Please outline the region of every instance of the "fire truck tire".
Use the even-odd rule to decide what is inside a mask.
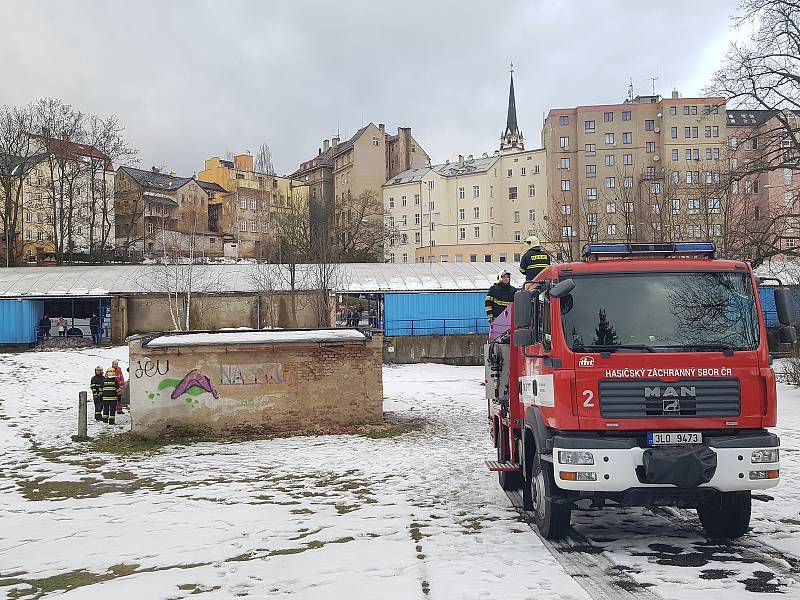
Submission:
[[[737,491],[733,492],[719,492],[706,501],[697,508],[698,517],[706,533],[713,538],[735,539],[745,534],[749,527],[752,501],[750,491]]]
[[[549,540],[565,538],[570,528],[571,510],[571,504],[562,504],[557,502],[558,490],[554,480],[552,464],[541,459],[537,451],[533,461],[533,467],[530,482],[532,509],[534,513],[534,519],[540,534],[544,538]]]

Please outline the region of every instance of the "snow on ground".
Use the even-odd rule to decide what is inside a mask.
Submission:
[[[520,521],[482,461],[493,454],[486,434],[483,368],[418,365],[384,369],[386,409],[402,419],[419,419],[423,427],[396,437],[324,436],[254,441],[135,446],[126,441],[128,414],[114,428],[91,421],[89,434],[99,441],[82,445],[69,439],[75,431],[77,394],[87,386],[95,365],[108,366],[114,357],[127,366],[126,348],[0,355],[0,592],[15,598],[173,599],[194,595],[210,599],[246,596],[258,598],[420,598],[587,599],[587,593],[564,572],[530,527]]]

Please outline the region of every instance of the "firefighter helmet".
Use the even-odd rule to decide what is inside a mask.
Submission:
[[[497,277],[497,283],[501,283],[502,281],[502,277],[506,275],[510,277],[511,273],[507,269],[503,269],[498,272]]]
[[[529,235],[525,240],[526,244],[532,247],[536,247],[540,246],[540,242],[538,237],[534,235]]]

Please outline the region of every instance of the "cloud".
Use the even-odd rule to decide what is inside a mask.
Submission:
[[[697,94],[713,70],[727,33],[731,1],[676,1],[668,5],[618,0],[614,2],[408,0],[401,4],[369,0],[334,2],[322,0],[287,1],[105,0],[0,2],[0,18],[6,25],[0,42],[0,76],[0,103],[22,104],[44,96],[56,96],[84,111],[119,115],[131,141],[140,151],[141,165],[163,164],[183,175],[201,170],[205,157],[255,149],[263,142],[270,143],[277,172],[288,173],[317,152],[323,138],[352,135],[362,124],[384,122],[390,131],[399,126],[411,126],[415,136],[437,162],[463,154],[493,151],[504,126],[510,60],[514,62],[518,117],[529,147],[538,146],[543,113],[552,108],[623,100],[631,78],[637,92],[649,92],[655,75],[657,91],[668,94],[674,86],[686,95]]]

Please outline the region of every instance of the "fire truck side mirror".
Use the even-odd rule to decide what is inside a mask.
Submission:
[[[778,287],[774,289],[774,298],[778,319],[780,324],[786,326],[792,325],[794,320],[795,314],[791,290],[786,287]]]
[[[561,298],[565,296],[571,292],[575,287],[575,283],[573,279],[569,278],[556,284],[550,289],[548,293],[550,297],[555,298]]]
[[[527,328],[531,325],[533,318],[533,294],[527,290],[520,290],[515,293],[514,298],[514,308],[513,313],[514,327],[518,329],[523,328]]]

